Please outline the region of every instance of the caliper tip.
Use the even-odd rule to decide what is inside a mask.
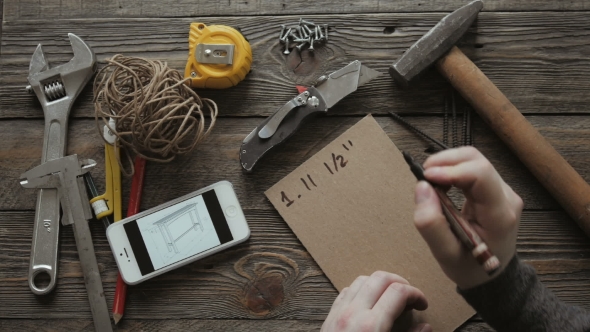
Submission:
[[[97,165],[96,161],[91,159],[82,159],[84,160],[80,160],[80,165],[82,169],[86,169],[91,168]]]
[[[40,182],[39,179],[35,179],[29,180],[28,177],[21,177],[20,184],[23,188],[33,189],[36,188],[40,187],[41,180]]]

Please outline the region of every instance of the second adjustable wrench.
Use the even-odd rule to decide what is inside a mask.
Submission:
[[[51,69],[44,55],[41,44],[37,46],[30,63],[27,90],[31,93],[35,93],[43,108],[45,120],[44,138],[41,163],[62,157],[66,154],[68,119],[74,101],[94,73],[96,62],[95,54],[85,42],[72,33],[68,34],[73,51],[74,56],[69,62]],[[28,279],[30,288],[36,295],[42,295],[51,292],[55,287],[57,271],[60,211],[60,202],[56,189],[40,189],[38,195],[36,208],[33,239]],[[36,277],[41,274],[46,274],[49,279],[49,284],[45,287],[36,284]]]
[[[26,188],[32,188],[57,189],[64,216],[63,221],[72,225],[78,254],[83,274],[91,311],[96,331],[102,332],[113,331],[101,279],[88,222],[92,216],[84,182],[82,177],[87,173],[89,168],[96,165],[95,160],[79,160],[76,154],[65,157],[48,161],[26,172],[21,175],[21,185]]]

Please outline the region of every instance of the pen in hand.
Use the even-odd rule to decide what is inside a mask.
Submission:
[[[418,181],[425,181],[432,185],[440,201],[443,212],[453,231],[463,244],[472,254],[479,264],[482,265],[488,275],[493,275],[499,268],[501,264],[497,257],[492,253],[484,241],[480,237],[466,219],[462,215],[447,195],[444,189],[426,179],[424,175],[424,170],[420,164],[415,161],[408,153],[402,152],[405,160]]]

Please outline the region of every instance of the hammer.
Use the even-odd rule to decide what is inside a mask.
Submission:
[[[512,150],[577,223],[588,236],[590,236],[590,186],[535,128],[530,124],[520,112],[494,84],[487,78],[485,74],[454,45],[468,29],[484,5],[478,0],[466,5],[446,16],[433,28],[405,52],[403,56],[389,68],[389,73],[399,85],[407,86],[432,64],[436,65],[437,69],[474,108],[480,116]]]

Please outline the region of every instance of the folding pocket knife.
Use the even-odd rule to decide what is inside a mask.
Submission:
[[[308,88],[292,99],[265,120],[244,139],[240,151],[240,162],[244,171],[251,172],[258,160],[274,147],[284,141],[295,133],[303,122],[313,114],[324,113],[342,99],[376,77],[382,74],[363,65],[357,60],[328,75],[321,76],[315,85]]]

